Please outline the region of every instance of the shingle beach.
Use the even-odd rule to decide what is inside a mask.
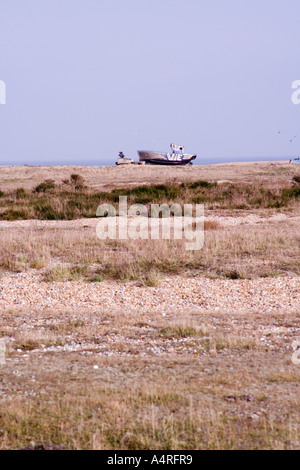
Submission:
[[[69,308],[76,309],[88,309],[95,312],[108,309],[113,311],[124,312],[154,311],[163,314],[180,310],[207,311],[224,311],[274,312],[283,310],[287,313],[295,311],[299,307],[300,291],[300,283],[298,278],[291,277],[248,280],[218,280],[203,278],[191,278],[169,277],[163,280],[159,287],[147,287],[139,286],[134,282],[128,282],[123,284],[119,282],[107,281],[92,283],[77,281],[55,282],[47,283],[40,280],[38,275],[30,273],[7,274],[0,279],[0,308],[25,307],[45,309],[50,308],[63,311]]]

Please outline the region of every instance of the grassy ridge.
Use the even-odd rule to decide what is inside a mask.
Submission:
[[[299,205],[300,195],[300,184],[297,176],[291,181],[289,187],[277,185],[268,185],[261,183],[254,185],[250,183],[220,183],[204,181],[178,184],[178,183],[143,186],[138,186],[134,188],[128,188],[114,189],[109,192],[97,191],[85,186],[82,178],[78,175],[71,175],[70,179],[59,183],[49,180],[42,182],[31,191],[26,191],[23,187],[7,192],[0,190],[0,220],[38,219],[43,220],[72,220],[78,218],[95,218],[98,205],[108,203],[118,206],[119,196],[128,196],[128,204],[143,204],[148,206],[152,203],[204,204],[206,209],[243,209],[241,210],[292,208]]]

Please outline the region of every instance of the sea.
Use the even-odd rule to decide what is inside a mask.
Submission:
[[[0,166],[22,165],[35,166],[85,166],[95,166],[99,167],[104,166],[115,166],[116,159],[74,159],[62,158],[60,159],[56,159],[50,160],[46,159],[42,159],[38,161],[27,159],[29,160],[24,159],[16,161],[12,160],[10,161],[0,160]],[[289,161],[297,156],[280,156],[260,157],[256,156],[254,157],[215,157],[211,158],[199,157],[193,162],[193,165],[206,165],[230,163],[262,162],[268,162]],[[137,162],[139,159],[133,159]]]

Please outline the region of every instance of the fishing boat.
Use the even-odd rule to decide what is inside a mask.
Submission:
[[[160,152],[145,150],[138,150],[139,160],[140,162],[144,162],[147,164],[173,165],[181,165],[192,164],[191,162],[196,159],[197,155],[185,154],[184,151],[184,147],[179,145],[174,144],[170,144],[171,152]]]

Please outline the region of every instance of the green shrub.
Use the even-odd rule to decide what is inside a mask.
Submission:
[[[189,185],[191,189],[202,188],[212,188],[217,186],[217,183],[213,182],[215,183],[207,182],[209,181],[199,180],[201,181],[197,181]]]
[[[55,184],[53,180],[45,180],[42,184],[41,182],[38,186],[37,185],[33,191],[35,193],[39,193],[43,192],[44,193],[47,191],[52,190],[55,188]]]
[[[300,184],[300,175],[295,175],[293,178],[293,182],[297,184]]]
[[[42,201],[35,204],[34,203],[34,207],[36,218],[37,218],[41,220],[62,220],[67,219],[67,218],[64,213],[59,212],[54,209],[53,208],[50,203]]]
[[[6,220],[10,221],[17,220],[24,220],[28,219],[28,213],[23,210],[17,210],[9,209],[2,212],[0,214],[0,220]]]
[[[134,203],[145,204],[149,203],[160,202],[163,200],[173,200],[177,198],[179,194],[179,187],[174,186],[170,185],[158,185],[148,186],[140,186],[130,189],[122,188],[113,190],[111,194],[114,202],[119,202],[119,196],[128,196],[130,203]]]
[[[298,198],[300,195],[300,187],[293,187],[295,188],[283,189],[282,192],[282,196],[285,198]]]
[[[209,201],[211,200],[207,197],[203,196],[198,196],[200,197],[196,197],[192,199],[192,202],[195,204],[202,204],[208,201]]]
[[[16,197],[19,199],[25,198],[29,196],[29,195],[25,190],[24,188],[18,188],[16,191]]]
[[[76,190],[82,190],[84,187],[84,179],[81,175],[77,174],[72,174],[70,177],[70,183],[74,188]]]

